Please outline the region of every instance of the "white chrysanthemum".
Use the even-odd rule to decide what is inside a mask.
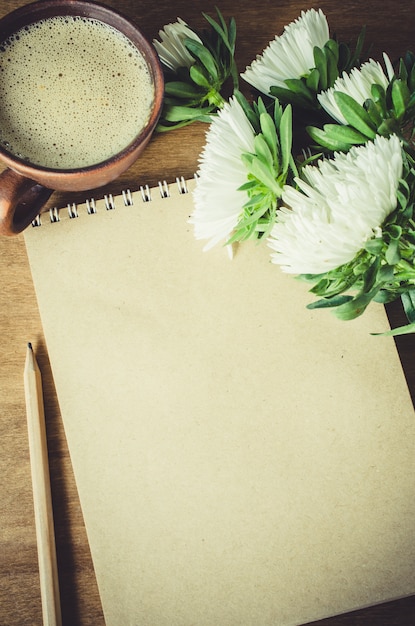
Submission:
[[[375,140],[362,146],[351,148],[348,153],[337,153],[332,160],[321,160],[314,166],[304,167],[302,180],[296,179],[299,189],[286,186],[283,193],[284,206],[277,211],[277,219],[268,242],[273,252],[271,256],[274,263],[281,265],[285,272],[299,274],[320,274],[336,268],[352,260],[363,247],[366,241],[381,234],[381,226],[385,219],[397,206],[397,190],[403,167],[401,144],[397,136],[393,135],[388,138],[377,136]]]
[[[242,78],[264,94],[269,94],[271,85],[286,88],[285,79],[298,79],[308,74],[315,65],[313,51],[315,46],[322,48],[329,39],[329,30],[325,14],[320,10],[311,9],[307,11],[303,11],[298,19],[286,26],[282,35],[276,37],[242,74]]]
[[[373,84],[378,84],[386,89],[389,83],[389,78],[386,76],[380,63],[370,59],[359,68],[352,68],[349,75],[345,72],[337,79],[332,87],[317,96],[321,105],[332,118],[341,124],[348,124],[340,111],[334,97],[334,92],[342,92],[347,94],[353,98],[358,104],[362,105],[367,99],[371,97],[371,88]],[[392,71],[390,62],[387,56],[384,56],[388,74]]]
[[[247,193],[243,191],[238,191],[239,187],[247,181],[247,171],[241,159],[241,154],[247,152],[253,153],[255,133],[242,108],[234,96],[219,112],[210,125],[206,138],[206,143],[199,160],[199,167],[196,187],[193,193],[195,209],[189,221],[194,225],[194,234],[197,239],[208,239],[205,251],[221,241],[226,242],[238,222],[243,206],[249,199]]]
[[[180,17],[177,22],[166,25],[163,30],[159,31],[161,42],[154,39],[153,43],[161,61],[165,66],[176,72],[181,67],[189,67],[194,64],[194,59],[183,44],[184,38],[190,38],[202,43],[201,39],[198,36]]]

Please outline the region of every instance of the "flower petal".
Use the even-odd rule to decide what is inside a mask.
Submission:
[[[180,17],[177,22],[166,25],[163,29],[159,31],[161,42],[154,39],[153,42],[160,59],[165,66],[176,72],[181,67],[189,67],[194,64],[194,59],[183,44],[184,38],[190,38],[202,43],[201,39],[198,36]]]
[[[208,249],[221,241],[226,242],[238,222],[243,206],[248,201],[248,195],[244,192],[237,189],[247,181],[247,171],[241,159],[242,152],[253,152],[255,132],[236,98],[231,98],[211,124],[206,136],[206,144],[198,162],[200,163],[196,187],[194,191],[194,201],[195,209],[189,221],[194,225],[194,232],[196,239],[209,239],[204,249]]]
[[[298,189],[288,186],[284,188],[283,199],[286,206],[278,210],[277,219],[268,242],[273,252],[271,256],[274,263],[281,265],[285,272],[299,274],[320,274],[336,268],[352,260],[368,239],[378,235],[379,229],[386,218],[397,206],[397,190],[403,167],[401,146],[397,135],[388,138],[377,136],[374,141],[358,147],[354,147],[347,153],[337,153],[332,160],[320,160],[317,165],[304,167],[302,179],[297,179]]]
[[[335,92],[342,92],[347,94],[355,100],[358,104],[362,105],[369,98],[371,98],[371,88],[373,84],[378,84],[386,89],[389,83],[388,77],[385,74],[380,63],[370,59],[359,68],[352,69],[348,75],[345,71],[335,82],[333,86],[326,91],[319,94],[317,97],[321,105],[332,118],[341,124],[347,124],[335,100],[334,95]]]
[[[315,46],[322,48],[329,39],[329,30],[325,14],[320,10],[311,9],[307,11],[303,11],[298,19],[286,26],[282,35],[276,37],[241,75],[245,80],[264,94],[269,94],[271,86],[286,87],[285,79],[298,79],[308,74],[314,66],[314,59],[313,50]]]

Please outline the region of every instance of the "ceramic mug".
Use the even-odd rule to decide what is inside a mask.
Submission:
[[[164,81],[159,59],[153,47],[132,23],[116,11],[94,2],[71,0],[40,0],[15,10],[0,20],[0,158],[7,167],[0,175],[0,233],[6,235],[18,234],[31,223],[54,190],[67,191],[83,191],[103,186],[115,179],[134,163],[148,143],[158,121],[163,103]]]

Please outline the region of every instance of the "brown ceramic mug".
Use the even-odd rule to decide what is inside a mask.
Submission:
[[[94,2],[71,0],[40,0],[15,10],[0,20],[0,158],[7,167],[0,175],[0,233],[6,235],[18,234],[31,223],[54,190],[67,191],[90,190],[107,184],[124,172],[140,155],[148,143],[157,123],[162,108],[164,87],[162,70],[154,48],[131,22],[114,10]],[[68,63],[64,70],[63,50],[66,45],[75,65],[82,56],[78,70]],[[79,69],[78,82],[84,84],[79,94],[69,81]],[[33,43],[43,37],[38,58],[33,53]],[[107,77],[106,72],[112,72],[107,90],[102,83]],[[97,69],[93,69],[94,57],[102,53],[102,61],[97,61]],[[140,68],[140,76],[132,76],[133,68]],[[62,123],[55,141],[52,133]],[[14,66],[19,68],[19,78],[15,80]],[[42,63],[49,63],[50,67],[41,70]],[[116,60],[120,45],[122,58]],[[140,88],[143,79],[150,84]],[[52,49],[55,38],[59,49]],[[89,71],[93,85],[88,85]],[[62,84],[67,93],[61,93]],[[50,94],[50,102],[44,94]],[[53,36],[47,35],[46,28]]]

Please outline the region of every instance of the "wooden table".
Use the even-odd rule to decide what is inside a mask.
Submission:
[[[37,625],[42,623],[30,470],[23,384],[23,368],[27,341],[33,341],[43,375],[47,429],[62,603],[63,621],[68,626],[100,626],[104,622],[86,535],[59,410],[22,236],[0,239],[0,416],[0,475],[0,625],[5,626]],[[196,27],[203,27],[202,10],[214,15],[214,5],[218,4],[225,17],[236,16],[238,29],[237,62],[241,72],[284,26],[315,3],[296,0],[242,2],[223,0],[219,3],[182,0],[166,1],[113,0],[107,2],[133,19],[150,40],[156,36],[159,29],[179,16]],[[328,17],[332,29],[345,41],[354,40],[363,24],[367,24],[367,43],[373,42],[372,57],[379,59],[384,50],[393,58],[413,46],[415,27],[415,1],[377,0],[338,2],[322,0],[319,5]],[[141,184],[155,185],[160,180],[173,181],[177,175],[191,177],[196,170],[198,156],[204,142],[205,125],[195,125],[182,130],[155,137],[142,158],[110,188],[115,195],[125,188],[135,189]],[[317,622],[321,626],[395,625],[408,626],[415,624],[415,596]],[[397,344],[413,398],[415,398],[415,335],[398,339]],[[83,200],[89,193],[79,197],[75,194],[55,194],[47,206],[59,206]],[[404,321],[399,305],[395,304],[387,309],[393,326]],[[26,2],[15,0],[1,0],[0,17]],[[98,198],[108,190],[102,189],[94,193]]]

